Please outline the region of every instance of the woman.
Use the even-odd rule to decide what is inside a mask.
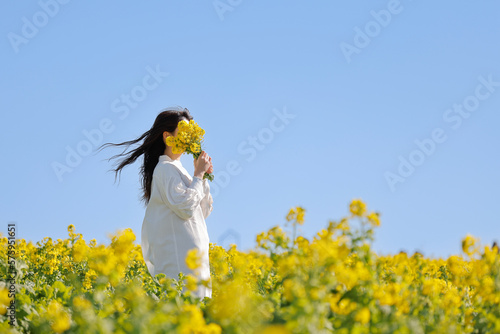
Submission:
[[[177,126],[180,120],[190,121],[192,117],[187,109],[170,109],[162,112],[158,115],[151,129],[147,131],[137,139],[118,144],[103,144],[117,146],[135,144],[144,141],[139,147],[126,154],[121,154],[111,157],[127,156],[114,170],[116,174],[121,173],[122,168],[134,162],[139,156],[144,155],[144,160],[141,170],[143,194],[142,198],[147,205],[142,227],[141,240],[142,252],[149,272],[153,277],[161,272],[169,277],[177,279],[180,272],[186,274],[190,273],[208,282],[207,287],[200,285],[194,295],[199,298],[211,297],[212,293],[210,277],[209,256],[209,238],[205,220],[211,212],[213,202],[208,181],[202,178],[205,172],[212,173],[213,169],[211,158],[206,152],[202,152],[198,158],[194,160],[194,172],[193,178],[181,164],[180,158],[182,154],[172,154],[172,148],[165,143],[167,137],[176,135],[178,131]],[[194,248],[200,251],[201,259],[201,266],[194,271],[188,268],[185,260],[188,251]]]

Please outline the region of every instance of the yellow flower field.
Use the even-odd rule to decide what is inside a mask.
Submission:
[[[95,240],[85,241],[72,224],[68,228],[69,238],[53,240],[48,237],[35,243],[17,239],[15,261],[8,262],[9,240],[1,235],[0,333],[333,333],[500,333],[500,256],[497,248],[481,247],[474,237],[466,236],[462,242],[463,254],[443,259],[427,258],[418,253],[411,255],[403,253],[380,257],[371,248],[375,228],[381,223],[379,214],[368,210],[360,199],[350,202],[348,215],[337,221],[331,221],[311,239],[295,235],[297,225],[307,225],[306,210],[300,207],[293,208],[286,215],[286,227],[292,228],[292,233],[286,232],[284,227],[276,226],[256,236],[256,245],[253,250],[242,252],[233,245],[227,250],[215,244],[209,245],[213,291],[212,298],[196,299],[190,293],[200,284],[206,284],[189,275],[173,279],[161,274],[154,278],[150,276],[143,261],[140,246],[134,243],[136,238],[131,229],[116,232],[109,245],[98,245]],[[187,259],[190,269],[199,265],[196,252],[191,252]],[[13,310],[11,303],[15,294],[15,327],[9,324]],[[13,271],[16,278],[10,280]]]

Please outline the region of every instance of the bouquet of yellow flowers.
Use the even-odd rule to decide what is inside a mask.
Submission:
[[[202,152],[201,145],[205,131],[194,122],[194,120],[190,120],[189,123],[183,120],[178,123],[178,132],[176,136],[170,136],[166,138],[166,144],[172,147],[172,152],[175,154],[179,154],[185,152],[193,155],[196,160]],[[208,180],[213,181],[214,177],[212,174],[205,173],[203,178]]]

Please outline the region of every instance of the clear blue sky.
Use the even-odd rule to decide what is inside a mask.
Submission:
[[[375,249],[383,254],[418,250],[432,257],[459,253],[461,240],[468,232],[487,244],[500,239],[499,199],[500,79],[500,3],[493,1],[319,1],[314,3],[302,1],[206,1],[102,2],[46,0],[2,3],[0,12],[2,68],[0,79],[2,99],[1,125],[0,210],[1,232],[5,234],[8,222],[17,222],[18,237],[36,241],[44,237],[65,238],[70,223],[86,238],[109,243],[108,234],[127,227],[134,229],[139,242],[145,207],[140,201],[139,162],[124,169],[120,182],[114,183],[113,163],[106,160],[122,149],[106,149],[96,154],[86,154],[102,143],[132,140],[150,128],[157,114],[167,106],[186,106],[206,132],[205,149],[213,158],[217,191],[213,214],[206,220],[211,241],[225,245],[236,241],[241,249],[253,247],[256,234],[283,222],[289,207],[300,205],[307,210],[302,233],[308,237],[347,213],[350,200],[361,197],[371,210],[381,211],[382,227],[376,231]],[[53,164],[66,165],[61,176],[56,174]],[[181,161],[192,172],[192,160],[186,156]],[[232,230],[237,238],[225,237]]]

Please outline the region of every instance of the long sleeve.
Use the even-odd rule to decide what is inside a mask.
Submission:
[[[182,179],[179,171],[173,166],[169,165],[165,165],[165,172],[162,176],[162,184],[163,188],[161,192],[164,201],[166,205],[182,219],[186,220],[192,218],[195,211],[205,195],[203,184],[203,181],[198,178],[194,177],[191,183],[191,185],[187,186]]]
[[[205,219],[209,216],[213,209],[213,200],[212,196],[210,192],[210,187],[207,179],[203,179],[203,184],[204,196],[200,204],[202,209],[203,215]]]

